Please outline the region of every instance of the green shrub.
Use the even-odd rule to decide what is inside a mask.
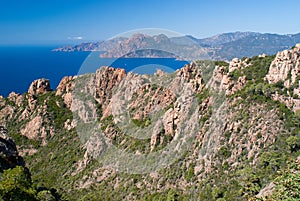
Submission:
[[[285,170],[280,171],[280,175],[274,180],[276,185],[276,189],[275,192],[272,197],[276,200],[300,200],[300,165],[298,162],[294,162],[289,164],[288,168]]]
[[[32,186],[32,184],[30,176],[27,171],[23,167],[19,166],[15,167],[16,168],[4,170],[3,174],[1,175],[2,179],[0,181],[0,197],[5,200],[8,201],[32,201],[37,200],[35,196],[36,192]]]
[[[139,119],[131,119],[131,120],[135,125],[139,127],[144,128],[150,125],[151,123],[151,122],[150,118],[146,118],[141,120]]]
[[[295,152],[299,150],[300,148],[300,140],[299,136],[291,136],[287,138],[286,141],[289,147],[291,152]]]
[[[201,93],[195,95],[198,102],[200,104],[206,99],[210,96],[210,92],[209,89],[205,88],[201,91]]]
[[[218,155],[219,154],[222,158],[226,158],[230,157],[231,153],[229,149],[227,148],[229,147],[223,146],[219,149]]]
[[[228,67],[229,65],[230,64],[224,61],[215,61],[215,65],[217,66],[221,66]]]

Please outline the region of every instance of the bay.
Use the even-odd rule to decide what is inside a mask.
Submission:
[[[127,72],[132,71],[141,74],[153,74],[158,69],[171,73],[185,65],[187,62],[174,59],[175,58],[120,58],[116,59],[106,58],[99,58],[99,52],[55,52],[50,51],[58,46],[0,46],[0,95],[5,96],[6,97],[10,92],[23,93],[27,91],[32,81],[41,78],[49,79],[51,84],[51,88],[55,89],[63,77],[95,72],[100,66],[111,66],[117,68],[124,68]]]

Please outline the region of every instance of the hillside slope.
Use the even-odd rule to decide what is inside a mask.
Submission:
[[[230,62],[198,61],[185,66],[171,75],[159,71],[154,75],[138,75],[109,67],[102,67],[93,74],[63,78],[56,90],[51,90],[49,80],[43,79],[33,82],[27,93],[21,95],[12,93],[6,98],[0,98],[0,124],[4,125],[14,139],[31,172],[33,181],[38,186],[55,187],[65,200],[247,200],[258,195],[265,196],[263,189],[269,185],[276,175],[278,170],[285,170],[289,161],[295,161],[300,151],[300,136],[299,113],[300,87],[299,60],[300,48],[298,44],[294,49],[280,52],[275,56],[265,56],[240,59],[234,59]]]

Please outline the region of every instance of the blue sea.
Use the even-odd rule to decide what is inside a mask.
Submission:
[[[167,72],[171,72],[185,65],[187,62],[174,59],[175,58],[131,58],[109,59],[99,58],[99,52],[56,52],[50,51],[59,46],[10,46],[8,47],[0,46],[0,67],[1,71],[0,78],[0,95],[5,96],[6,97],[10,92],[23,93],[27,91],[32,81],[36,79],[43,78],[49,79],[51,84],[51,88],[55,89],[63,76],[75,75],[94,72],[101,66],[109,66],[123,68],[128,72],[131,71],[141,74],[153,74],[158,68]]]

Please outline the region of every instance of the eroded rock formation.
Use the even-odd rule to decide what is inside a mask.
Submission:
[[[51,91],[50,82],[49,80],[42,78],[43,79],[39,79],[32,82],[28,90],[28,94],[30,94],[34,95],[46,93],[46,92]]]

